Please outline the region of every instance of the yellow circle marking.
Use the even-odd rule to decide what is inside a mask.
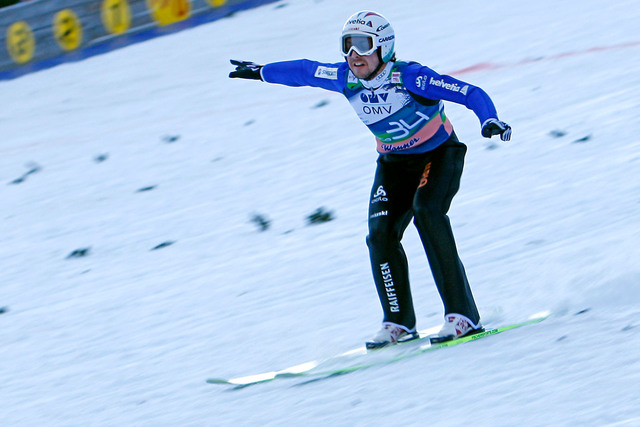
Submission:
[[[147,0],[147,6],[154,20],[161,26],[168,25],[181,21],[189,17],[191,12],[191,5],[190,0]]]
[[[19,64],[24,64],[32,59],[35,51],[35,39],[32,31],[28,24],[24,21],[20,21],[14,23],[8,27],[6,37],[6,46],[9,54],[14,61]]]
[[[126,0],[103,0],[101,8],[101,14],[103,25],[108,32],[112,34],[123,34],[130,28],[131,20],[131,12],[129,4]]]
[[[70,51],[79,47],[82,41],[82,26],[76,14],[71,9],[65,9],[60,11],[54,16],[53,25],[55,39],[63,50]]]
[[[215,7],[219,7],[224,5],[225,3],[226,5],[227,0],[207,0],[210,5],[215,8]]]

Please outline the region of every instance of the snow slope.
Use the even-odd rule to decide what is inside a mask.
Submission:
[[[99,56],[0,83],[0,258],[0,308],[0,420],[10,426],[173,426],[304,425],[565,426],[640,425],[640,219],[640,97],[640,38],[636,30],[640,9],[633,0],[451,2],[289,0]],[[459,137],[469,145],[463,184],[450,212],[459,247],[486,325],[516,321],[547,308],[554,314],[545,322],[478,342],[299,387],[296,380],[271,383],[232,392],[204,382],[207,377],[244,375],[272,370],[341,352],[361,344],[378,329],[381,315],[371,278],[365,243],[368,196],[376,159],[374,141],[341,96],[311,88],[289,88],[227,78],[230,58],[264,62],[300,58],[339,62],[338,39],[343,22],[355,11],[367,8],[386,14],[396,29],[398,54],[481,86],[492,96],[502,119],[514,126],[513,140],[507,144],[481,138],[476,117],[462,106],[446,105]],[[443,312],[416,234],[411,227],[405,235],[420,329],[440,324]],[[305,218],[321,206],[334,213],[334,221],[310,226]],[[255,214],[266,217],[272,226],[262,233],[251,219]],[[86,250],[86,257],[69,257],[75,250]]]

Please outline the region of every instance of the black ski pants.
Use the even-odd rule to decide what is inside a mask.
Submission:
[[[413,219],[426,253],[435,282],[444,306],[445,314],[458,313],[466,316],[475,323],[479,323],[479,315],[462,262],[460,261],[447,212],[454,196],[458,192],[467,146],[458,141],[454,133],[446,142],[432,151],[421,154],[383,154],[379,156],[369,207],[369,233],[367,240],[374,279],[384,314],[384,321],[392,322],[413,329],[416,322],[410,287],[407,257],[401,243],[404,231]]]

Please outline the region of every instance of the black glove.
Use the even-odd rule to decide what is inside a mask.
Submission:
[[[500,135],[501,141],[509,141],[511,137],[512,128],[506,123],[493,118],[487,120],[483,123],[481,132],[483,137],[490,138],[495,135]]]
[[[244,61],[230,60],[231,64],[236,66],[236,70],[230,73],[229,76],[231,78],[238,78],[249,79],[262,80],[260,72],[263,66],[248,61]]]

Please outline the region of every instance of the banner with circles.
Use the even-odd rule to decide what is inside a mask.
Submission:
[[[27,72],[37,69],[47,68],[45,63],[63,63],[67,57],[76,59],[92,48],[96,50],[101,45],[105,46],[102,51],[118,47],[148,38],[229,16],[236,11],[273,2],[277,0],[49,0],[32,2],[26,1],[0,8],[0,80],[21,74],[11,72],[23,70]]]

